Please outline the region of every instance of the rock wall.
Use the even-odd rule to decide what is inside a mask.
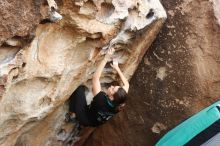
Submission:
[[[199,0],[182,0],[167,1],[163,0],[162,3],[167,11],[168,17],[167,21],[154,42],[148,50],[131,80],[130,95],[125,111],[119,115],[109,124],[104,126],[95,132],[87,142],[88,146],[92,143],[97,146],[105,145],[106,146],[118,145],[123,146],[152,146],[168,131],[192,115],[197,112],[218,100],[220,96],[220,87],[219,83],[220,73],[219,55],[220,51],[220,30],[219,19],[217,11],[220,9],[217,1]]]
[[[91,77],[100,61],[104,56],[106,49],[113,46],[117,49],[114,58],[119,59],[119,65],[127,78],[131,78],[145,52],[153,40],[160,29],[166,17],[166,13],[159,1],[145,1],[139,0],[133,1],[129,0],[91,1],[86,0],[76,1],[68,0],[62,1],[60,0],[56,1],[59,9],[59,13],[64,17],[60,22],[53,23],[48,19],[49,13],[49,9],[46,1],[7,1],[5,0],[0,2],[1,9],[0,24],[0,84],[0,145],[5,146],[14,145],[18,146],[25,145],[61,145],[71,132],[73,125],[64,123],[64,116],[67,111],[65,102],[71,94],[80,84],[85,83],[91,90]],[[117,76],[108,65],[104,71],[101,81],[104,89],[114,81],[119,81]],[[87,97],[91,102],[91,91]]]

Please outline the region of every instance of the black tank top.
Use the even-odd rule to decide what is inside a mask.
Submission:
[[[93,99],[93,100],[89,107],[88,113],[89,119],[90,119],[93,126],[97,126],[102,124],[106,122],[108,120],[113,117],[114,114],[116,114],[114,105],[113,104],[106,93],[102,91],[100,91]]]

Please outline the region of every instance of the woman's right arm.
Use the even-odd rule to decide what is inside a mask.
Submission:
[[[98,66],[93,76],[92,81],[93,94],[94,96],[100,92],[101,91],[101,87],[100,80],[101,74],[107,62],[107,60],[108,62],[111,56],[114,52],[114,48],[109,48],[111,49],[108,49],[107,53],[104,58]]]

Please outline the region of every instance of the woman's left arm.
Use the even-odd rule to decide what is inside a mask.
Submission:
[[[119,76],[121,79],[124,85],[123,87],[126,92],[128,93],[129,87],[129,83],[125,76],[124,75],[118,65],[118,62],[115,60],[113,60],[113,64],[110,65],[116,70],[119,75]]]

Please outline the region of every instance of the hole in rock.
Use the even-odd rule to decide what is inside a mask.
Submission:
[[[148,17],[148,19],[154,16],[154,10],[152,9],[151,8],[146,16],[147,19]]]
[[[102,3],[101,5],[101,9],[98,13],[97,16],[102,19],[105,19],[111,16],[115,9],[113,5],[108,3]]]
[[[39,23],[41,24],[52,23],[54,22],[52,22],[48,19],[44,19]]]
[[[27,65],[26,64],[24,61],[22,64],[22,68],[23,68]]]
[[[14,76],[13,76],[12,80],[14,80],[18,78],[18,75]]]

